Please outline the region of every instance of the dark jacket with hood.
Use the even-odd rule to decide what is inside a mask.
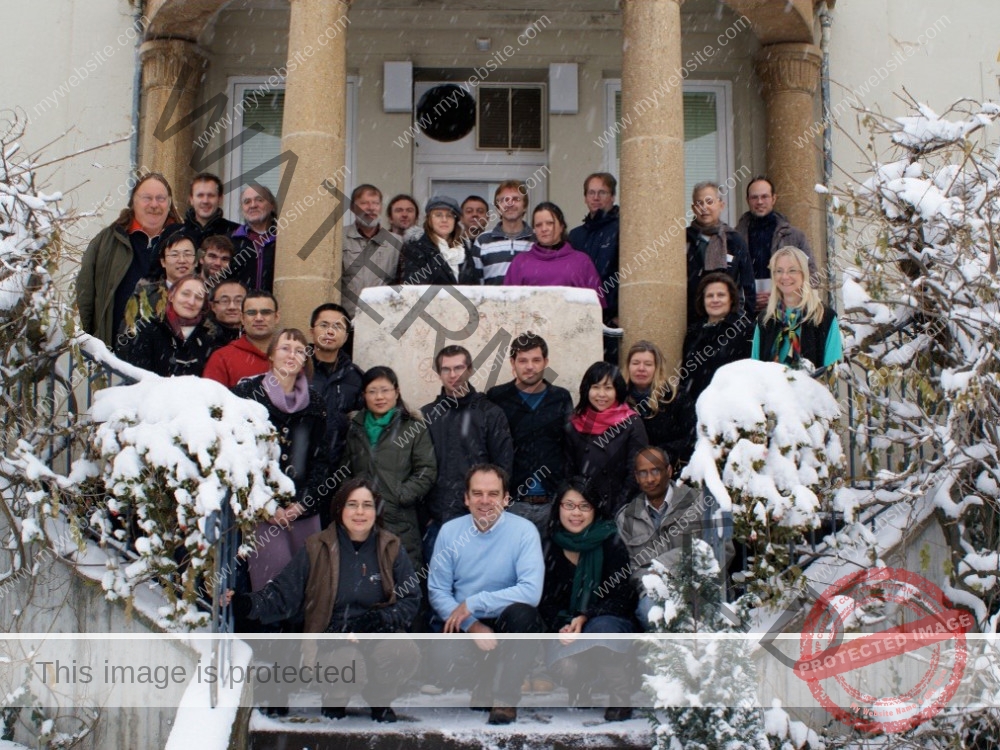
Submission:
[[[432,519],[444,523],[468,512],[464,504],[465,474],[471,466],[481,463],[492,463],[511,473],[514,452],[510,432],[504,412],[470,385],[467,395],[457,398],[445,395],[443,390],[436,400],[424,406],[421,410],[433,443],[438,469],[437,479],[427,498],[427,511]]]
[[[488,391],[487,397],[503,411],[509,428],[514,450],[510,492],[514,501],[527,494],[529,478],[541,482],[547,494],[553,495],[566,476],[566,427],[572,414],[572,397],[566,389],[546,382],[544,396],[536,409],[532,410],[521,396],[515,382],[496,386]]]
[[[471,252],[467,249],[457,277],[437,246],[425,232],[419,238],[405,242],[400,252],[399,267],[399,283],[406,285],[479,285],[481,281],[481,274],[477,269]]]
[[[321,504],[327,504],[333,495],[326,486],[329,470],[326,411],[322,397],[310,386],[309,393],[309,404],[303,409],[293,413],[286,413],[276,408],[266,393],[263,382],[269,373],[241,380],[232,390],[235,395],[261,403],[267,408],[269,420],[276,431],[281,452],[279,461],[281,469],[295,484],[294,502],[300,503],[304,509],[303,518],[318,514]]]
[[[587,254],[594,264],[605,290],[604,298],[606,302],[605,319],[610,320],[618,316],[618,304],[619,286],[617,276],[619,269],[619,237],[620,231],[619,206],[615,205],[607,212],[600,210],[594,215],[589,215],[584,218],[583,224],[573,229],[569,235],[569,242],[574,248]]]
[[[207,223],[203,226],[198,222],[194,208],[189,207],[184,217],[184,229],[194,242],[196,249],[200,249],[202,241],[207,237],[217,235],[229,237],[240,227],[238,223],[225,219],[221,208],[217,209]]]
[[[366,409],[362,409],[351,416],[347,436],[345,457],[351,476],[366,476],[373,481],[383,498],[384,504],[382,515],[385,528],[398,536],[404,545],[415,567],[422,566],[421,539],[422,535],[417,516],[417,509],[434,483],[438,469],[433,445],[424,422],[397,405],[390,423],[380,436],[375,446],[371,446],[364,425]]]
[[[648,440],[650,445],[667,449],[676,459],[679,464],[686,464],[692,454],[696,438],[696,421],[695,405],[680,386],[676,395],[669,392],[663,394],[666,400],[660,399],[655,413],[650,400],[652,395],[644,395],[632,389],[629,390],[628,402],[642,417]]]
[[[149,320],[139,328],[134,336],[122,336],[122,345],[116,348],[116,353],[124,360],[136,366],[162,376],[179,376],[190,375],[201,376],[210,355],[224,343],[217,326],[207,318],[193,329],[185,340],[177,336],[165,319]]]

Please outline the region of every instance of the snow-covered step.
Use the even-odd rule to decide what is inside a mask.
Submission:
[[[372,721],[366,708],[350,707],[346,719],[332,720],[322,717],[317,709],[300,709],[287,718],[269,718],[254,710],[250,722],[250,750],[409,750],[483,750],[501,747],[507,750],[546,750],[586,748],[590,750],[647,750],[653,743],[649,722],[637,711],[634,719],[624,722],[608,723],[603,720],[603,709],[572,709],[553,707],[529,707],[520,709],[516,723],[504,726],[491,726],[486,723],[487,714],[463,708],[401,708],[397,710],[399,721],[394,724],[382,724]]]

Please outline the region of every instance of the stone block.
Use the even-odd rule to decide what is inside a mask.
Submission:
[[[480,391],[512,379],[508,348],[515,337],[530,331],[542,336],[549,346],[549,381],[568,389],[576,400],[582,375],[589,366],[603,357],[601,309],[594,290],[558,287],[403,286],[364,289],[355,322],[354,361],[364,370],[376,365],[388,365],[398,374],[403,399],[414,409],[432,401],[440,391],[440,382],[433,368],[434,354],[446,345],[458,344],[470,350],[476,369],[471,382]]]

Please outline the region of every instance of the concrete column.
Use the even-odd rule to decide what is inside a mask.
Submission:
[[[175,133],[158,136],[155,131],[173,93],[179,89],[180,95],[164,131],[169,132],[173,124],[194,110],[207,60],[194,42],[177,39],[154,39],[145,42],[140,46],[141,72],[141,103],[139,161],[139,169],[161,172],[168,180],[173,190],[175,202],[180,213],[184,213],[190,180],[195,173],[191,166],[195,130],[198,123],[194,122]],[[193,69],[183,77],[185,65]]]
[[[824,217],[821,202],[814,189],[814,185],[822,181],[821,139],[814,139],[807,135],[816,118],[815,95],[820,79],[821,56],[817,47],[806,43],[778,43],[763,47],[756,58],[756,72],[762,84],[767,110],[767,169],[778,196],[777,210],[784,214],[792,224],[805,232],[815,252],[818,268],[825,269],[826,251],[822,226]],[[798,138],[808,138],[804,146],[797,145]]]
[[[622,185],[620,251],[622,269],[630,269],[620,292],[620,321],[626,335],[622,353],[638,339],[649,339],[661,346],[670,372],[680,362],[686,323],[686,258],[685,241],[684,148],[682,80],[676,73],[682,66],[680,0],[623,0],[622,114],[632,119],[622,136],[620,181]]]
[[[346,179],[345,161],[346,147],[346,35],[349,0],[291,0],[287,71],[281,149],[291,157],[282,166],[282,185],[289,180],[285,194],[279,196],[279,226],[277,241],[275,292],[280,302],[283,325],[307,328],[311,311],[322,302],[339,301],[337,286],[341,273],[343,210],[338,200],[322,186],[327,181],[343,191]],[[323,226],[333,216],[340,214],[335,226]],[[317,232],[321,235],[318,244],[312,239]],[[310,252],[305,251],[311,242],[314,246]]]

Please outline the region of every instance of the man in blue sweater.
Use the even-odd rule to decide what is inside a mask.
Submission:
[[[533,664],[537,648],[534,642],[510,640],[500,642],[491,636],[495,633],[543,633],[544,625],[536,609],[541,597],[544,578],[544,563],[539,535],[532,522],[504,512],[509,500],[507,474],[502,468],[490,464],[479,464],[470,468],[466,478],[465,503],[471,514],[451,520],[443,525],[436,541],[428,578],[429,599],[436,616],[431,619],[431,629],[448,634],[465,632],[479,635],[475,640],[460,642],[463,657],[474,649],[477,657],[476,675],[478,682],[473,691],[473,707],[491,707],[488,720],[490,724],[508,724],[515,721],[523,681]]]

